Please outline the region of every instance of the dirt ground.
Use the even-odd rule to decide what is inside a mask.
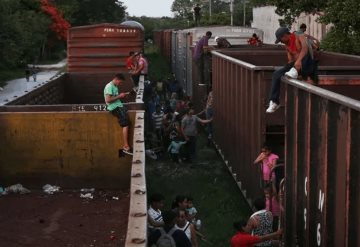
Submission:
[[[128,192],[116,191],[94,191],[94,199],[86,199],[80,198],[80,191],[66,191],[51,195],[47,195],[42,192],[33,192],[29,194],[21,195],[10,194],[5,196],[0,196],[0,247],[36,246],[37,247],[57,247],[110,246],[124,246],[127,228],[129,205],[129,196]],[[118,196],[118,200],[112,198]]]

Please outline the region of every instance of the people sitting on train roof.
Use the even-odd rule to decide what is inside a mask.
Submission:
[[[104,88],[104,96],[108,111],[118,118],[120,126],[122,127],[123,135],[123,152],[127,154],[132,155],[132,149],[128,142],[128,137],[129,127],[130,123],[126,107],[122,104],[121,100],[127,97],[131,92],[123,92],[119,93],[118,87],[125,82],[125,77],[122,73],[117,73],[114,77]]]
[[[279,238],[282,234],[283,230],[281,229],[273,233],[268,233],[270,234],[260,236],[258,235],[252,235],[246,232],[246,220],[241,219],[240,221],[234,222],[234,227],[237,231],[237,233],[230,239],[231,247],[246,247],[253,246],[256,244],[262,243],[262,242],[271,240]]]
[[[248,44],[254,46],[258,46],[262,45],[262,41],[259,38],[256,33],[253,33],[252,37],[249,39],[247,41]]]
[[[222,37],[216,36],[214,39],[214,40],[217,44],[217,47],[220,48],[231,48],[231,44],[230,43],[227,39]]]
[[[267,210],[266,209],[266,203],[265,199],[263,197],[255,199],[255,200],[253,204],[256,211],[255,213],[251,215],[244,229],[245,232],[250,233],[253,235],[262,236],[268,235],[272,232],[273,222],[273,216],[271,212]],[[271,241],[267,241],[260,244],[254,246],[272,246],[272,245]]]
[[[299,73],[301,75],[303,80],[306,80],[310,83],[317,81],[316,65],[316,61],[314,60],[309,52],[309,46],[306,39],[305,35],[299,35],[295,33],[290,33],[289,29],[285,27],[279,27],[275,33],[276,39],[275,44],[281,42],[285,44],[285,48],[287,52],[288,62],[285,66],[277,70],[273,73],[271,90],[269,106],[266,111],[268,113],[272,113],[279,109],[280,105],[280,91],[281,77],[285,75],[291,78],[297,78]]]

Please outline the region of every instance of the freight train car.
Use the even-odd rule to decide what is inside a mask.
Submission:
[[[272,114],[265,114],[271,85],[272,72],[286,60],[285,52],[270,50],[254,50],[250,51],[242,50],[226,50],[219,52],[213,51],[213,79],[214,109],[217,117],[214,117],[214,139],[224,158],[236,176],[238,182],[241,182],[242,189],[246,191],[246,196],[253,199],[262,193],[260,181],[261,177],[260,168],[252,164],[260,150],[263,143],[267,142],[272,144],[274,152],[280,154],[281,160],[285,158],[284,142],[285,134],[285,125],[284,100],[285,90],[282,90],[281,99],[282,107],[276,112]],[[323,53],[319,65],[320,81],[318,86],[359,98],[358,81],[351,79],[360,73],[360,58],[339,54]]]
[[[72,28],[69,32],[68,49],[68,72],[58,75],[52,80],[24,95],[16,98],[0,108],[0,179],[3,186],[21,182],[30,189],[39,190],[43,184],[56,184],[67,190],[86,188],[93,188],[101,190],[116,190],[126,191],[131,196],[121,199],[122,207],[126,209],[120,217],[128,218],[120,229],[113,229],[113,232],[123,232],[124,236],[113,237],[112,241],[119,242],[120,246],[146,246],[146,199],[144,129],[143,83],[140,82],[138,93],[128,98],[126,104],[129,109],[130,125],[129,139],[134,149],[134,156],[126,156],[122,151],[122,130],[116,118],[107,112],[103,97],[104,85],[113,79],[114,74],[125,71],[125,58],[131,50],[138,51],[143,49],[143,30],[134,27],[112,24],[98,25]],[[120,91],[130,91],[133,85],[128,76]],[[11,220],[7,224],[11,228]]]
[[[347,89],[353,96],[357,96],[357,100],[295,80],[283,78],[286,88],[285,104],[286,126],[286,161],[285,204],[286,208],[284,221],[285,237],[285,246],[322,246],[326,247],[349,246],[360,246],[360,166],[360,100],[360,76],[349,76],[347,81],[351,83]],[[333,87],[341,87],[345,80],[338,78],[333,80]]]

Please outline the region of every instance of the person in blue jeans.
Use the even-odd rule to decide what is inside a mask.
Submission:
[[[300,73],[303,80],[307,80],[310,82],[317,79],[316,76],[316,63],[312,56],[310,52],[309,45],[305,36],[294,33],[290,33],[289,29],[285,27],[279,27],[275,33],[276,39],[275,43],[281,42],[285,44],[286,52],[287,50],[288,63],[284,66],[274,72],[272,78],[272,82],[270,98],[269,106],[266,111],[268,113],[272,113],[279,109],[280,105],[280,91],[281,77],[285,75],[296,79]]]

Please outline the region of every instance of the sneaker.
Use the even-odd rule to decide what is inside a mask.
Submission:
[[[276,102],[270,101],[269,106],[266,111],[268,113],[274,113],[278,108],[279,110],[280,105],[275,103]]]
[[[293,66],[289,71],[285,73],[285,75],[291,78],[296,79],[298,78],[298,72]]]
[[[127,148],[129,149],[123,149],[123,153],[130,155],[133,155],[133,151],[132,148]]]

